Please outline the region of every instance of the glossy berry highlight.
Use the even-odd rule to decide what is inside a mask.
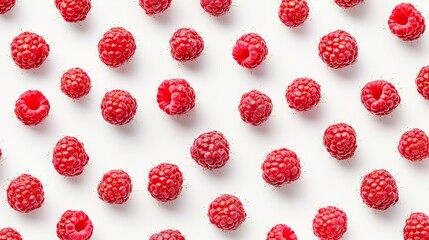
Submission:
[[[174,32],[169,41],[170,47],[170,51],[172,58],[180,62],[184,62],[193,60],[199,57],[204,49],[204,43],[203,39],[194,29],[190,28],[181,28]]]
[[[361,185],[360,189],[360,193],[361,197],[366,205],[371,208],[378,210],[386,210],[393,206],[398,202],[399,198],[398,187],[397,189],[396,181],[390,173],[386,170],[382,169],[378,169],[371,172],[364,176]]]
[[[411,213],[409,217],[405,220],[405,224],[403,228],[403,239],[406,240],[425,240],[429,239],[429,216],[424,213],[420,212],[413,212],[415,213]]]
[[[341,239],[347,230],[348,220],[346,213],[342,210],[336,207],[330,206],[319,209],[316,215],[313,220],[313,233],[321,240],[337,240]]]
[[[232,4],[232,0],[200,0],[200,4],[201,6],[204,10],[206,12],[213,16],[220,16],[225,14],[229,11]]]
[[[343,68],[348,66],[356,62],[358,57],[358,45],[356,39],[349,33],[343,30],[336,30],[325,35],[321,38],[318,47],[319,52],[319,56],[322,60],[328,67],[336,69]]]
[[[0,14],[4,14],[10,11],[14,6],[16,2],[16,0],[1,0],[0,3]]]
[[[195,91],[188,82],[184,79],[168,79],[170,80],[165,80],[159,85],[157,95],[157,101],[159,108],[169,115],[179,115],[184,114],[188,112],[194,108],[196,99]]]
[[[139,4],[142,9],[144,10],[147,15],[153,15],[161,13],[167,10],[170,6],[172,2],[172,0],[139,0]]]
[[[80,68],[71,68],[64,73],[61,78],[60,85],[61,90],[64,94],[73,99],[78,99],[86,95],[90,92],[91,88],[91,80],[89,76],[86,72],[86,71]]]
[[[127,124],[133,120],[137,110],[138,105],[136,100],[128,91],[116,89],[117,90],[112,90],[106,93],[103,98],[100,106],[104,120],[109,123],[113,125],[118,125],[118,126]]]
[[[273,227],[270,230],[267,234],[266,240],[298,240],[296,233],[288,226],[285,224],[278,224]]]
[[[420,69],[415,81],[417,88],[418,93],[427,100],[429,100],[429,66],[425,66]]]
[[[309,15],[310,10],[309,9],[308,4],[306,0],[282,0],[279,8],[278,15],[282,23],[288,27],[297,27],[301,25],[305,22]]]
[[[267,45],[265,41],[259,34],[255,33],[248,33],[241,36],[236,42],[233,48],[232,54],[235,61],[240,65],[246,68],[250,69],[255,68],[261,64],[266,58],[268,54],[268,49]]]
[[[154,234],[148,239],[151,240],[186,240],[185,238],[179,230],[177,230],[167,229]]]
[[[114,204],[122,204],[126,202],[129,198],[133,188],[132,181],[128,173],[120,169],[115,169],[108,172],[104,174],[101,180],[98,185],[97,190],[100,199],[107,203]]]
[[[0,240],[21,240],[23,239],[20,233],[16,230],[10,227],[8,227],[0,230]]]
[[[288,86],[285,95],[286,100],[290,108],[291,108],[297,111],[307,111],[316,106],[320,102],[321,96],[321,87],[317,82],[310,78],[297,78]]]
[[[245,122],[255,126],[261,125],[263,122],[267,121],[271,114],[272,113],[273,105],[270,97],[263,93],[257,90],[253,90],[242,95],[239,105],[238,109],[242,120]]]
[[[7,196],[7,200],[11,208],[19,212],[23,213],[27,213],[35,210],[41,207],[45,200],[44,195],[44,191],[43,186],[39,179],[29,174],[22,174],[12,180],[6,190]]]
[[[183,184],[183,175],[177,165],[168,163],[163,163],[156,166],[151,169],[148,175],[149,181],[147,188],[152,197],[159,201],[164,202],[171,201],[177,199],[180,194],[182,190]]]
[[[401,102],[401,98],[398,92],[393,84],[384,80],[376,80],[366,83],[361,91],[361,101],[365,108],[370,112],[376,115],[387,115],[391,113]]]
[[[52,162],[56,171],[60,174],[64,176],[76,176],[82,174],[83,171],[89,160],[89,157],[84,147],[84,144],[74,137],[69,136],[65,136],[58,141],[55,146],[53,151],[53,155]]]
[[[30,69],[38,68],[44,63],[48,56],[50,52],[50,46],[43,37],[35,33],[29,32],[27,31],[20,34],[13,39],[10,45],[11,51],[11,55],[13,60],[18,67],[25,70]]]
[[[415,128],[405,132],[400,138],[398,146],[398,150],[402,157],[411,161],[421,161],[429,156],[429,139],[425,132],[420,129]]]
[[[345,123],[338,123],[333,125],[332,125],[327,128],[324,133],[323,139],[323,143],[326,149],[330,155],[338,160],[343,160],[351,158],[354,154],[357,148],[357,139],[356,133],[353,127]]]
[[[15,107],[14,111],[16,116],[24,125],[31,126],[37,125],[41,123],[48,115],[50,110],[50,104],[47,98],[43,94],[43,93],[37,90],[28,90],[20,95],[18,99],[17,99],[15,103]]]
[[[414,5],[410,3],[403,3],[396,5],[392,11],[388,21],[388,25],[391,32],[399,38],[405,41],[412,41],[418,39],[425,31],[426,26],[425,25],[425,19],[420,11],[416,9]]]
[[[266,157],[261,167],[262,171],[263,171],[262,176],[267,183],[272,185],[278,187],[284,184],[288,184],[294,182],[300,177],[301,171],[300,159],[298,157],[295,152],[285,148],[280,148],[269,153]]]
[[[204,168],[209,169],[217,169],[222,167],[228,162],[230,155],[229,156],[230,148],[229,143],[223,134],[217,131],[209,131],[211,132],[206,132],[198,136],[194,141],[190,149],[191,156],[194,161],[198,164]]]
[[[340,7],[347,8],[351,8],[363,3],[364,3],[364,0],[334,0],[335,3]]]
[[[102,62],[109,67],[116,68],[121,66],[130,60],[134,54],[136,50],[136,45],[134,37],[131,32],[122,27],[115,27],[108,30],[101,38],[98,43],[98,47],[99,57]]]
[[[59,11],[64,20],[68,22],[77,22],[85,20],[88,14],[91,9],[91,0],[55,0],[55,5],[56,7]]]
[[[62,215],[56,226],[56,231],[57,237],[61,240],[86,240],[90,239],[93,233],[94,226],[92,222],[88,216],[84,211],[72,210],[66,210]]]
[[[247,215],[243,206],[242,202],[235,196],[228,194],[223,194],[212,201],[209,206],[208,214],[209,220],[213,225],[222,230],[236,230],[246,219]]]

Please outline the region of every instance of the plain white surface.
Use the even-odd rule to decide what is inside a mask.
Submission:
[[[201,9],[198,0],[174,0],[167,12],[155,17],[147,17],[136,1],[93,0],[93,7],[86,21],[79,24],[67,24],[60,16],[52,1],[42,0],[19,0],[12,11],[0,18],[0,66],[1,70],[0,93],[0,144],[4,156],[0,166],[0,227],[16,227],[26,239],[56,239],[55,226],[61,214],[68,209],[85,210],[95,224],[93,239],[148,239],[151,234],[167,228],[179,229],[189,239],[232,239],[241,240],[264,239],[268,230],[277,223],[285,223],[293,228],[300,239],[316,239],[312,232],[312,220],[318,208],[330,205],[341,207],[349,217],[349,227],[344,239],[402,239],[401,233],[405,218],[413,211],[428,212],[429,162],[412,163],[402,159],[397,151],[397,142],[404,131],[416,127],[429,131],[427,124],[429,118],[428,103],[417,93],[414,80],[419,69],[428,64],[429,34],[424,34],[420,40],[410,43],[403,42],[391,35],[386,22],[398,0],[385,1],[371,0],[353,9],[343,10],[329,0],[309,0],[310,17],[302,27],[290,29],[281,24],[277,15],[279,1],[235,0],[229,14],[219,18],[211,17]],[[368,172],[377,168],[386,168],[397,180],[401,199],[395,207],[385,212],[372,211],[362,203],[359,194],[360,179]],[[321,36],[336,29],[344,29],[356,37],[360,48],[358,62],[350,67],[339,70],[330,69],[318,58],[317,45]],[[268,186],[262,179],[260,165],[268,152],[284,146],[297,152],[302,164],[302,176],[297,182],[279,189]],[[224,168],[215,172],[205,171],[190,158],[189,147],[198,135],[208,130],[217,130],[225,134],[231,145],[231,159]],[[119,69],[110,69],[98,59],[97,43],[104,32],[115,26],[122,26],[134,33],[137,43],[137,50],[130,63]],[[197,92],[196,109],[183,117],[169,117],[157,107],[156,90],[162,80],[177,77],[186,78]],[[178,164],[185,176],[184,188],[180,198],[169,204],[159,204],[146,192],[147,174],[150,168],[164,161]],[[44,185],[46,202],[41,208],[29,214],[16,213],[7,203],[5,190],[10,180],[23,172],[39,177]],[[50,56],[39,70],[21,71],[11,59],[9,44],[13,37],[28,29],[45,37],[51,46]],[[64,135],[76,136],[84,143],[91,160],[82,175],[74,178],[61,177],[54,169],[51,162],[52,147]],[[381,118],[369,114],[360,103],[360,89],[367,81],[383,79],[393,82],[403,98],[400,105],[390,116]],[[248,218],[238,231],[223,232],[210,225],[206,214],[209,203],[222,193],[234,194],[244,202]],[[134,121],[123,127],[112,126],[102,119],[99,105],[104,92],[116,88],[128,90],[138,99],[139,109]],[[358,148],[355,156],[351,161],[339,162],[329,156],[322,143],[323,132],[329,125],[341,121],[351,124],[358,134]],[[14,100],[27,89],[40,89],[51,102],[51,114],[39,127],[24,127],[13,115]],[[97,198],[96,187],[104,172],[116,168],[127,170],[133,180],[134,190],[128,203],[121,206],[108,205]],[[285,88],[294,78],[310,76],[321,84],[323,96],[319,106],[307,113],[298,113],[288,108],[284,96]],[[240,35],[254,31],[265,37],[269,50],[268,59],[258,68],[250,71],[237,66],[231,55],[232,46]],[[193,27],[204,37],[205,48],[201,57],[195,62],[180,64],[171,59],[168,43],[171,34],[180,27]],[[274,109],[270,119],[259,128],[242,123],[237,108],[240,96],[251,89],[261,90],[273,99]],[[92,92],[85,98],[76,102],[66,97],[59,89],[60,75],[71,67],[82,67],[89,73],[93,84]],[[427,1],[412,0],[424,16],[428,16]]]

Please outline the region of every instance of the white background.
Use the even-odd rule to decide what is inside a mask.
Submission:
[[[211,17],[201,9],[198,0],[174,0],[167,12],[155,17],[146,16],[136,0],[119,1],[107,0],[93,0],[93,7],[86,21],[80,24],[68,24],[61,17],[51,0],[19,0],[12,11],[0,17],[0,66],[1,70],[0,93],[0,146],[4,152],[0,168],[0,227],[16,227],[26,239],[56,239],[56,223],[65,209],[85,210],[94,223],[93,239],[148,239],[151,234],[167,228],[179,229],[188,239],[239,240],[265,239],[267,231],[276,224],[285,223],[293,228],[300,239],[316,239],[312,232],[312,220],[318,208],[330,205],[341,207],[349,217],[349,228],[343,239],[402,239],[402,228],[406,217],[415,210],[428,213],[429,191],[429,162],[411,163],[401,157],[397,150],[398,140],[404,131],[416,127],[428,131],[429,105],[417,92],[414,81],[419,69],[429,63],[429,33],[412,43],[403,42],[389,33],[387,21],[391,11],[400,0],[381,1],[371,0],[353,9],[343,10],[329,0],[309,0],[310,16],[302,27],[290,29],[281,24],[277,15],[280,0],[235,0],[229,14],[219,18]],[[374,211],[365,206],[359,196],[360,181],[365,174],[376,168],[386,168],[397,180],[401,199],[395,207],[385,212]],[[320,36],[337,29],[344,29],[356,37],[360,48],[358,62],[350,67],[339,70],[329,69],[318,57],[317,47]],[[190,158],[189,147],[198,135],[208,130],[217,130],[225,134],[231,145],[231,159],[223,169],[213,172],[203,170]],[[302,176],[297,182],[279,189],[268,186],[262,179],[260,165],[270,151],[282,147],[296,151],[302,162]],[[130,63],[119,69],[108,69],[98,58],[97,43],[104,32],[115,26],[122,26],[134,33],[137,43],[137,50]],[[196,109],[183,117],[169,117],[157,107],[156,90],[162,80],[177,77],[186,78],[197,92]],[[185,176],[184,188],[180,198],[169,204],[159,204],[147,193],[147,175],[150,168],[162,162],[171,162],[179,165]],[[20,70],[11,59],[9,45],[13,37],[28,29],[45,37],[51,46],[50,56],[40,69],[27,71]],[[5,190],[10,180],[22,173],[29,173],[39,178],[44,185],[46,201],[41,208],[29,214],[16,213],[7,203]],[[64,135],[76,136],[84,143],[91,160],[81,176],[73,178],[62,177],[54,169],[51,162],[52,147]],[[369,114],[360,102],[360,89],[367,81],[383,79],[393,82],[403,98],[400,106],[389,116],[380,118]],[[206,213],[210,202],[222,193],[234,194],[243,201],[249,217],[236,232],[223,232],[210,225]],[[99,105],[105,92],[116,88],[128,90],[138,99],[139,109],[134,121],[123,127],[111,126],[101,116]],[[358,148],[354,158],[345,162],[339,162],[330,157],[322,143],[323,132],[329,125],[341,121],[351,124],[358,134]],[[96,187],[104,172],[119,167],[129,172],[134,184],[134,190],[128,203],[121,206],[111,206],[98,199]],[[34,127],[23,126],[13,114],[14,102],[21,93],[29,89],[40,89],[51,102],[51,114],[41,125]],[[307,113],[298,113],[288,108],[284,96],[285,88],[294,78],[310,76],[321,84],[323,96],[319,106]],[[262,35],[268,44],[269,54],[265,63],[255,70],[244,70],[234,62],[231,52],[235,40],[243,34],[254,31]],[[173,32],[180,27],[194,27],[205,40],[205,49],[196,62],[181,64],[173,61],[169,53],[168,41]],[[253,89],[258,89],[272,97],[274,109],[270,119],[259,128],[242,123],[237,108],[241,94]],[[60,75],[71,67],[83,67],[89,74],[94,85],[89,95],[77,102],[66,97],[59,89]],[[429,12],[426,0],[412,0],[426,18]]]

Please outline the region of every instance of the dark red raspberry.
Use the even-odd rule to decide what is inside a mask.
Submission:
[[[173,164],[165,163],[156,166],[151,169],[148,176],[149,179],[148,188],[149,193],[156,199],[159,201],[164,202],[175,200],[180,194],[182,190],[183,180],[182,172],[180,170],[177,165]]]
[[[361,95],[361,101],[367,110],[376,115],[385,115],[389,114],[400,104],[401,100],[400,96],[393,84],[384,80],[376,80],[368,83],[362,88]]]
[[[194,29],[190,28],[180,28],[173,34],[169,41],[170,47],[170,52],[172,57],[176,60],[182,62],[193,60],[200,56],[204,48],[204,43],[203,39]]]
[[[206,132],[200,135],[194,140],[193,144],[190,149],[190,152],[193,159],[201,166],[208,169],[215,169],[223,167],[229,159],[229,150],[230,152],[229,144],[227,140],[223,134],[217,131],[209,131],[211,132]]]
[[[231,6],[232,2],[232,0],[200,0],[201,7],[208,13],[213,16],[219,16],[223,15],[228,12]]]
[[[338,160],[343,160],[351,158],[354,154],[357,147],[356,133],[352,126],[344,123],[338,123],[328,127],[324,132],[323,143],[330,155]]]
[[[122,65],[130,60],[134,54],[136,50],[136,45],[135,40],[132,34],[123,27],[115,27],[108,30],[103,36],[100,40],[98,44],[98,48],[100,60],[109,67],[116,68]]]
[[[411,213],[409,217],[406,219],[404,228],[403,229],[403,234],[404,240],[428,240],[429,238],[429,216],[425,214],[420,212],[415,212],[417,213]]]
[[[56,229],[57,237],[61,240],[87,240],[91,238],[93,231],[94,226],[92,222],[86,213],[82,211],[72,210],[66,210],[62,215],[57,225],[57,231]]]
[[[257,126],[261,124],[267,120],[271,114],[273,107],[270,97],[261,92],[257,90],[253,90],[242,95],[240,103],[238,108],[243,121],[252,125]]]
[[[100,199],[108,203],[115,204],[123,204],[128,200],[133,188],[132,181],[130,177],[127,172],[122,170],[118,169],[116,170],[111,170],[103,175],[102,179],[98,185],[97,190]]]
[[[342,210],[336,207],[330,206],[319,209],[316,215],[313,220],[313,233],[321,240],[337,240],[341,239],[344,234],[347,230],[347,221],[348,221],[346,213]]]
[[[162,110],[169,115],[177,115],[184,114],[188,112],[194,108],[196,98],[194,89],[190,85],[185,79],[168,79],[170,80],[165,80],[160,84],[158,88],[157,99],[158,104],[161,110]]]
[[[152,235],[149,240],[185,240],[185,238],[181,233],[181,232],[177,230],[168,229],[159,232]]]
[[[386,210],[396,204],[399,200],[399,196],[397,187],[396,182],[392,175],[388,171],[383,169],[378,169],[380,170],[375,170],[365,175],[362,181],[360,189],[360,194],[365,204],[370,207],[374,209],[381,210]]]
[[[415,128],[405,132],[401,137],[399,142],[398,149],[401,155],[405,158],[412,161],[420,161],[428,157],[429,151],[429,139],[425,132],[419,129]]]
[[[422,15],[421,12],[416,9],[413,4],[409,3],[402,3],[394,7],[389,18],[388,23],[390,29],[392,33],[401,39],[405,41],[410,41],[418,39],[425,31],[425,19]]]
[[[318,48],[319,50],[319,55],[323,62],[327,64],[330,67],[336,69],[343,68],[352,64],[357,61],[358,53],[358,45],[355,38],[349,33],[340,29],[335,31],[331,32],[321,38]]]
[[[15,108],[14,113],[15,111],[16,116],[23,124],[28,125],[37,125],[43,121],[48,115],[50,110],[50,104],[44,95],[40,91],[36,90],[28,90],[20,95],[15,104]]]
[[[48,56],[50,51],[50,47],[43,37],[37,34],[30,32],[23,32],[17,36],[13,39],[10,45],[11,49],[11,54],[12,58],[18,67],[22,69],[30,69],[37,68],[41,66]]]
[[[232,195],[224,194],[214,199],[209,206],[208,215],[210,222],[218,228],[222,230],[236,230],[245,220],[247,216],[242,203],[238,198]]]
[[[75,176],[80,175],[83,171],[89,160],[89,157],[86,152],[84,148],[84,144],[74,137],[69,136],[65,136],[57,142],[54,148],[52,161],[55,169],[59,174],[66,176]]]
[[[134,117],[136,113],[138,105],[136,99],[127,91],[116,89],[117,90],[112,90],[106,93],[103,98],[100,106],[102,111],[102,115],[105,120],[111,124],[116,125],[123,125],[129,123]]]
[[[166,10],[170,7],[172,0],[139,0],[139,4],[144,10],[147,15],[152,15],[164,12]]]
[[[416,83],[418,92],[427,100],[429,100],[429,66],[425,66],[421,68],[416,78]]]
[[[298,111],[305,111],[309,110],[318,104],[320,100],[321,96],[321,90],[320,86],[317,82],[310,78],[297,78],[289,85],[286,91],[285,96],[288,103],[289,107]]]
[[[290,150],[285,148],[281,148],[273,151],[268,154],[266,158],[261,167],[263,172],[262,176],[265,181],[270,184],[278,187],[284,184],[288,184],[297,180],[300,176],[301,172],[301,168],[300,161],[296,153]]]
[[[268,232],[266,240],[298,240],[298,239],[294,231],[288,226],[284,224],[277,224]]]
[[[335,3],[339,6],[345,8],[350,8],[358,5],[364,2],[364,0],[335,0]]]
[[[88,94],[91,88],[91,82],[90,78],[86,72],[83,69],[79,68],[73,68],[68,70],[62,75],[61,79],[61,83],[60,87],[62,92],[69,97],[74,99],[78,99]]]
[[[16,230],[12,228],[8,227],[9,228],[4,228],[0,230],[0,240],[22,240],[22,237],[20,233]]]
[[[255,68],[261,64],[265,60],[268,53],[268,49],[265,41],[259,34],[255,33],[249,33],[241,36],[236,42],[233,48],[232,54],[234,59],[238,64],[242,66],[250,69]]]
[[[64,19],[65,21],[70,22],[77,22],[85,20],[91,8],[91,0],[55,0],[55,4],[61,15]]]
[[[16,0],[0,0],[0,14],[3,14],[11,10],[15,4],[16,2]]]
[[[29,174],[22,174],[11,181],[7,189],[7,199],[10,206],[15,210],[19,212],[26,213],[30,212],[41,207],[44,202],[44,193],[43,186],[39,179],[34,177]]]
[[[305,22],[308,17],[309,13],[309,9],[308,4],[306,0],[282,0],[281,4],[280,5],[278,15],[282,23],[289,27],[296,27],[301,25]]]

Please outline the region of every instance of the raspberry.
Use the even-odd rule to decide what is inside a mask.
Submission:
[[[181,232],[177,230],[167,229],[169,230],[164,230],[159,232],[152,235],[149,240],[185,240],[185,238],[181,233]]]
[[[223,134],[217,131],[209,131],[211,132],[206,132],[200,135],[194,140],[193,144],[190,149],[191,155],[194,160],[201,166],[208,169],[215,169],[223,167],[229,159],[229,150],[230,152],[229,144],[227,140]]]
[[[358,5],[364,2],[364,0],[335,0],[335,3],[339,6],[345,8],[350,8]]]
[[[358,46],[356,40],[352,35],[345,31],[341,30],[338,30],[331,32],[322,37],[318,45],[319,55],[323,62],[327,64],[330,67],[336,69],[343,68],[352,64],[357,61],[358,53]]]
[[[288,103],[289,107],[298,111],[305,111],[309,110],[318,104],[320,100],[321,96],[321,91],[320,86],[317,82],[310,78],[297,78],[287,88],[285,96]]]
[[[83,21],[87,16],[91,8],[91,0],[55,0],[55,4],[61,15],[64,19],[65,21],[70,22],[76,22]]]
[[[78,99],[88,94],[91,88],[91,82],[90,78],[86,72],[83,69],[79,68],[73,68],[68,70],[62,75],[61,79],[61,83],[60,87],[62,92],[69,97],[74,99]]]
[[[381,210],[386,210],[394,205],[398,202],[399,198],[396,182],[392,175],[387,171],[383,169],[375,170],[365,175],[362,181],[360,189],[360,194],[365,204],[374,209]]]
[[[22,174],[11,181],[7,189],[7,199],[10,206],[15,210],[19,212],[26,213],[30,212],[41,207],[44,201],[44,193],[43,186],[39,179],[34,177],[29,174]]]
[[[429,152],[429,139],[425,132],[419,129],[415,128],[414,129],[407,131],[402,135],[398,145],[398,149],[402,157],[412,161],[420,161],[424,159],[428,156]]]
[[[300,176],[301,172],[301,168],[300,161],[295,152],[285,148],[281,148],[273,151],[268,154],[266,158],[261,167],[263,171],[262,178],[268,183],[274,186],[278,187],[284,184],[288,184],[292,182],[297,180]]]
[[[89,160],[89,157],[86,152],[83,145],[76,137],[65,136],[57,142],[55,147],[53,151],[53,155],[52,162],[56,171],[60,174],[66,176],[75,176],[80,175],[83,171]]]
[[[204,43],[203,39],[194,29],[188,28],[180,28],[173,34],[169,41],[170,47],[170,52],[173,58],[178,61],[183,62],[189,61],[195,59],[200,56],[204,48]]]
[[[324,132],[323,143],[330,155],[338,160],[343,160],[351,158],[354,154],[357,147],[356,133],[352,126],[344,123],[338,123],[328,127]]]
[[[170,7],[172,0],[139,0],[139,4],[144,10],[147,15],[152,15],[161,13],[168,9]]]
[[[122,27],[115,27],[108,30],[103,36],[100,40],[98,44],[98,48],[100,60],[109,67],[116,68],[122,65],[130,60],[134,54],[136,50],[136,45],[135,40],[132,34],[128,31]]]
[[[336,207],[330,206],[319,209],[316,215],[313,220],[313,233],[321,240],[337,240],[341,239],[344,234],[347,230],[347,217],[346,213],[342,210]]]
[[[148,176],[149,179],[148,188],[149,193],[156,199],[159,201],[164,202],[175,200],[180,194],[182,190],[183,180],[182,172],[180,170],[177,165],[173,164],[165,163],[156,166],[151,169]]]
[[[218,228],[224,230],[236,230],[245,220],[247,215],[244,209],[242,202],[236,197],[228,194],[224,194],[214,199],[209,206],[208,215],[210,222]]]
[[[15,108],[14,112],[15,112],[17,118],[24,124],[29,126],[33,125],[37,125],[43,121],[48,115],[50,110],[50,104],[44,95],[40,91],[36,90],[28,90],[20,95],[15,104]]]
[[[429,100],[429,66],[425,66],[421,68],[416,78],[416,83],[418,92],[427,100]]]
[[[298,239],[294,231],[288,226],[284,224],[277,224],[268,232],[266,240],[298,240]]]
[[[219,16],[223,15],[228,12],[231,6],[232,2],[232,0],[200,0],[201,7],[208,13],[213,16]]]
[[[404,240],[428,240],[429,238],[429,216],[425,214],[420,212],[415,212],[417,213],[411,213],[409,217],[406,219],[404,228],[403,229],[403,234]]]
[[[382,80],[376,80],[366,84],[362,89],[361,94],[361,101],[367,110],[376,115],[385,115],[389,114],[400,104],[401,100],[399,94],[394,85],[389,82]]]
[[[16,230],[12,228],[8,227],[9,228],[4,228],[0,230],[0,240],[22,240],[22,237],[20,233]]]
[[[93,231],[93,224],[86,213],[82,211],[72,210],[66,210],[62,215],[57,225],[57,231],[56,229],[57,237],[61,240],[87,240],[91,238]]]
[[[242,66],[250,69],[255,68],[261,64],[265,59],[268,54],[268,49],[265,41],[259,34],[253,33],[249,33],[241,36],[236,42],[233,48],[232,54],[234,59],[238,64]]]
[[[37,68],[41,66],[48,56],[50,51],[50,47],[43,37],[37,34],[30,32],[23,32],[17,36],[13,39],[10,45],[11,49],[11,54],[12,58],[18,67],[22,69],[30,69]]]
[[[0,14],[3,14],[11,10],[15,4],[16,2],[16,0],[0,0]]]
[[[162,110],[169,115],[177,115],[184,114],[188,112],[194,108],[196,96],[194,90],[190,85],[185,79],[168,79],[170,80],[165,80],[160,84],[158,88],[157,99],[158,104],[161,110]]]
[[[253,90],[242,95],[240,103],[238,108],[243,121],[252,125],[257,126],[261,124],[267,120],[271,114],[273,106],[271,100],[268,96],[261,92],[257,90]]]
[[[115,204],[123,204],[128,200],[133,188],[131,179],[129,175],[124,171],[119,169],[117,170],[111,170],[105,174],[104,174],[102,179],[98,185],[97,190],[100,199],[108,203]]]
[[[282,1],[280,5],[278,15],[282,23],[286,25],[288,27],[296,27],[301,25],[305,22],[308,17],[309,13],[309,9],[308,4],[306,0],[282,0]]]
[[[134,117],[136,113],[138,105],[136,99],[127,91],[117,89],[109,91],[105,94],[103,98],[100,106],[102,111],[102,115],[105,120],[111,124],[116,125],[123,125],[129,123]]]
[[[405,41],[410,41],[418,39],[425,31],[425,19],[422,15],[420,11],[419,11],[410,3],[402,3],[394,7],[389,18],[388,23],[391,32],[399,38]]]

